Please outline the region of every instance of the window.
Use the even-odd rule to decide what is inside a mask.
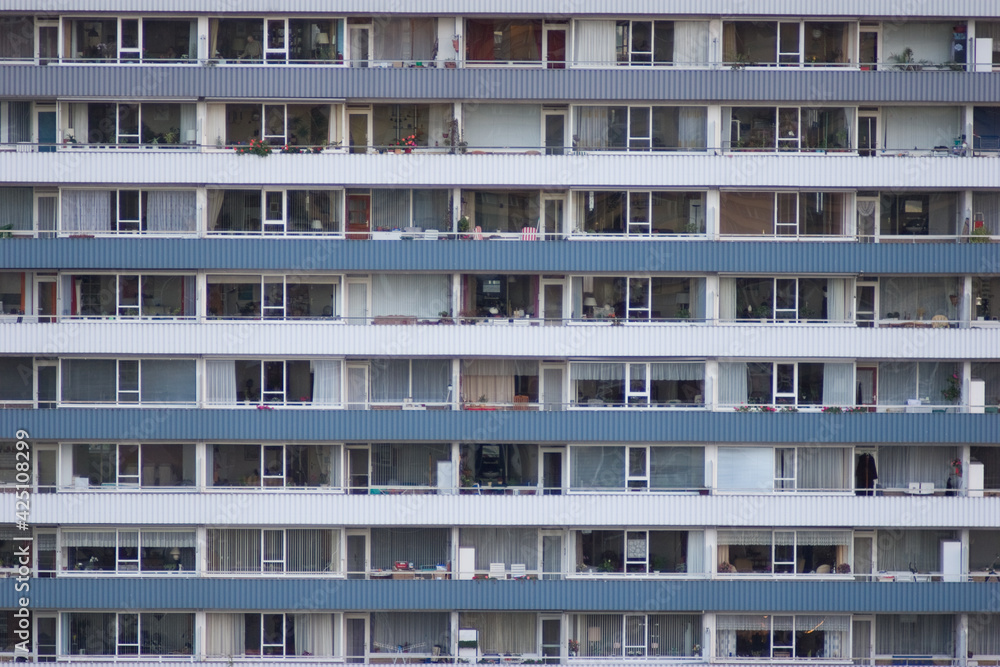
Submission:
[[[844,281],[819,278],[736,278],[735,283],[735,312],[722,313],[723,318],[756,319],[769,322],[845,320],[846,296]],[[730,310],[729,306],[730,300],[726,299],[726,310]],[[830,310],[834,311],[831,318]]]
[[[526,227],[537,227],[540,213],[538,191],[512,191],[480,191],[463,193],[464,208],[463,213],[475,221],[475,226],[480,227],[484,233],[519,233]]]
[[[695,278],[582,276],[572,278],[574,318],[605,320],[610,319],[634,322],[671,320],[700,319],[704,318],[704,280]]]
[[[0,404],[5,403],[31,402],[34,397],[33,383],[34,375],[34,363],[31,357],[5,357],[0,357]],[[7,467],[13,471],[13,462]]]
[[[29,60],[34,58],[34,18],[30,16],[6,15],[0,18],[0,61],[11,60]]]
[[[592,407],[657,406],[697,407],[703,404],[704,386],[704,366],[703,362],[679,363],[613,362],[609,363],[585,362],[575,362],[570,365],[575,405]]]
[[[851,448],[837,447],[734,447],[726,446],[719,448],[717,488],[721,491],[752,492],[790,491],[809,492],[849,491],[853,488]]]
[[[243,232],[276,234],[285,233],[341,233],[341,225],[343,192],[338,190],[216,190],[208,189],[208,231],[220,233],[239,233]]]
[[[163,102],[119,103],[75,102],[62,105],[66,144],[123,145],[172,146],[176,148],[182,145],[194,145],[197,131],[196,105],[192,103],[185,104]]]
[[[716,622],[716,656],[751,658],[843,658],[850,649],[848,641],[850,637],[851,617],[844,615],[753,616],[749,615],[718,615]]]
[[[753,236],[758,239],[763,235],[788,236],[841,236],[845,230],[846,194],[828,192],[802,193],[743,192],[722,191],[720,195],[720,231],[722,235]]]
[[[197,21],[193,19],[174,18],[166,19],[140,18],[122,18],[117,21],[97,18],[75,18],[66,20],[67,47],[70,51],[65,57],[112,63],[116,58],[121,62],[169,62],[174,63],[195,62],[197,57]]]
[[[314,613],[207,613],[204,652],[212,658],[230,658],[234,656],[259,657],[303,656],[332,657],[338,649],[335,628],[339,626],[339,615]]]
[[[533,316],[538,293],[538,276],[500,274],[463,275],[463,299],[461,311],[470,316],[507,318]]]
[[[34,189],[30,187],[0,187],[0,227],[6,231],[16,230],[29,232],[35,228],[34,201]],[[18,276],[22,274],[0,274],[0,299],[4,299],[5,293],[13,286],[5,280],[6,276]],[[0,126],[0,143],[7,143],[3,134],[4,127]],[[8,304],[20,304],[20,298],[16,299],[7,299]],[[0,308],[0,313],[7,312],[8,308]]]
[[[700,646],[702,632],[700,615],[691,614],[574,614],[569,617],[569,639],[576,644],[580,657],[690,657],[701,654],[695,649]]]
[[[618,63],[622,65],[669,65],[673,63],[675,50],[674,21],[625,20],[616,22],[616,51]]]
[[[491,406],[513,406],[517,409],[533,409],[539,398],[538,391],[539,377],[537,360],[488,359],[464,360],[461,369],[460,385],[461,397],[467,408]]]
[[[408,526],[399,528],[371,528],[370,566],[374,572],[391,572],[396,569],[396,563],[400,562],[413,563],[415,568],[433,565],[437,573],[437,565],[445,566],[451,556],[451,528],[425,528]]]
[[[64,569],[75,572],[99,572],[148,574],[159,572],[183,572],[194,573],[196,568],[196,533],[152,530],[72,531],[64,530],[62,534]]]
[[[704,488],[704,451],[703,447],[617,446],[595,446],[575,445],[570,447],[570,486],[573,491],[614,490],[628,490],[679,491]]]
[[[160,403],[193,404],[197,399],[195,360],[62,359],[61,365],[62,403]]]
[[[79,443],[72,445],[72,469],[75,486],[88,485],[92,487],[162,487],[195,486],[195,448],[193,444],[181,444]]]
[[[64,292],[71,296],[63,301],[68,315],[83,317],[118,317],[122,318],[179,317],[195,317],[195,276],[168,275],[74,275],[64,277]]]
[[[944,392],[950,388],[952,379],[960,382],[960,366],[952,362],[881,362],[878,368],[878,404],[883,405],[913,405],[912,401],[918,401],[917,405],[951,405],[962,399],[951,400],[945,396]]]
[[[266,37],[263,42],[264,57],[268,63],[293,63],[302,62],[319,64],[340,63],[343,58],[343,19],[316,18],[300,19],[268,18],[266,22]],[[261,57],[256,47],[245,44],[240,55],[245,60],[252,61]],[[239,46],[238,28],[237,34],[230,42],[230,47]],[[222,19],[219,24],[229,23],[229,20]]]
[[[915,655],[952,657],[955,651],[954,640],[955,616],[947,614],[880,614],[875,617],[875,654],[880,655],[904,656]]]
[[[318,529],[208,529],[206,540],[208,571],[231,573],[335,573],[339,571],[341,530]]]
[[[589,573],[674,574],[681,573],[697,573],[703,571],[704,536],[701,531],[653,530],[631,530],[581,530],[575,532],[577,572]]]
[[[580,151],[603,150],[625,151],[704,150],[707,144],[707,116],[705,107],[627,106],[576,106],[576,134],[574,138],[574,148]]]
[[[449,400],[449,387],[451,383],[451,361],[446,359],[378,359],[370,362],[370,399],[372,403],[403,403],[410,399],[416,403],[444,403]]]
[[[403,145],[402,141],[412,139],[413,145],[423,147],[441,145],[442,135],[449,132],[452,113],[451,105],[437,104],[375,104],[372,109],[373,145],[382,149]],[[464,131],[468,134],[468,128]]]
[[[472,63],[501,63],[505,64],[526,63],[540,63],[542,56],[542,21],[527,19],[466,19],[465,31],[466,51],[466,60]]]
[[[854,537],[851,531],[749,529],[745,530],[720,530],[718,534],[718,569],[719,573],[760,574],[836,574],[838,565],[852,563],[849,550]]]
[[[253,444],[221,445],[212,445],[209,465],[212,470],[212,486],[221,487],[324,487],[339,486],[341,446],[337,445],[300,445],[296,444],[260,445]]]
[[[207,280],[208,316],[224,318],[249,318],[282,319],[331,318],[340,316],[338,302],[340,277],[319,275],[269,276],[208,275]]]
[[[439,479],[438,474],[438,463],[451,461],[451,446],[446,444],[426,443],[371,443],[370,448],[370,487],[385,487],[388,494],[401,489],[417,491],[417,489],[432,490],[442,486],[452,487],[453,483],[451,479]]]
[[[323,148],[329,144],[331,111],[330,105],[287,104],[226,104],[226,145],[247,145],[253,140],[260,140],[275,147],[292,146],[303,148]]]
[[[902,194],[881,193],[879,201],[880,221],[879,233],[883,236],[944,236],[951,237],[959,233],[959,198],[957,192],[947,192],[925,193],[914,192]]]
[[[851,133],[855,112],[852,108],[800,107],[723,107],[723,127],[729,127],[728,146],[734,150],[822,151],[833,150],[844,151],[852,148]]]
[[[445,653],[450,643],[450,615],[446,612],[375,612],[370,614],[370,632],[371,642],[369,649],[373,661],[386,658],[385,653],[396,651],[395,647],[404,646],[410,647],[406,652],[408,656],[434,656]],[[468,627],[463,621],[459,624],[463,628]],[[482,649],[482,636],[480,636],[480,653]]]
[[[95,613],[71,612],[63,615],[61,655],[120,656],[193,655],[195,613]]]
[[[463,487],[478,485],[482,487],[536,487],[538,483],[538,473],[539,461],[538,446],[533,444],[462,444],[460,451],[460,482]]]
[[[195,232],[197,223],[196,191],[83,190],[64,189],[61,193],[60,229],[64,232],[89,232],[148,233]]]
[[[652,234],[703,234],[705,230],[705,194],[700,192],[636,191],[626,192],[604,191],[576,192],[576,205],[579,212],[577,231],[589,234],[620,234],[646,236]]]

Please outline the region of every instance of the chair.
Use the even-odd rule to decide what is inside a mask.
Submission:
[[[948,319],[945,315],[941,314],[936,314],[931,318],[932,322],[932,328],[948,328],[949,326]]]
[[[513,402],[513,410],[518,411],[523,411],[529,409],[528,404],[529,400],[529,396],[525,395],[515,395]]]
[[[537,229],[533,227],[524,227],[521,231],[521,241],[534,241],[538,240],[538,236]]]
[[[511,565],[510,576],[511,580],[522,579],[526,579],[527,577],[525,564],[515,564],[517,563]]]
[[[474,229],[474,240],[479,241],[483,240],[482,231],[482,227],[477,225]]]
[[[816,569],[816,574],[830,574],[832,571],[832,566],[829,564],[821,564]]]
[[[507,577],[505,563],[490,563],[489,572],[489,579],[506,579]]]

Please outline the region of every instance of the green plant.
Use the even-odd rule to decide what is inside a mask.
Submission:
[[[470,227],[470,222],[467,216],[462,216],[457,223],[457,228],[459,232],[464,233],[469,231]]]
[[[757,306],[753,309],[753,313],[755,317],[763,319],[771,318],[772,312],[771,307],[765,304],[762,304]]]
[[[390,145],[395,148],[403,148],[407,154],[411,153],[413,148],[417,146],[417,134],[412,134],[401,138],[393,140]]]
[[[12,238],[13,223],[9,223],[0,227],[0,238]]]
[[[741,53],[737,53],[734,58],[733,62],[731,64],[731,68],[735,70],[741,70],[748,66],[752,66],[757,65],[745,54]]]
[[[458,643],[458,648],[474,649],[478,647],[478,640],[460,640]]]
[[[969,243],[990,243],[990,235],[989,230],[987,230],[985,226],[974,228],[970,234]]]
[[[676,317],[680,319],[689,319],[691,315],[688,308],[679,307],[676,311]]]
[[[598,570],[602,572],[608,572],[608,573],[617,571],[615,564],[609,559],[604,559],[598,567]]]
[[[252,139],[248,145],[238,146],[235,149],[237,155],[256,155],[262,157],[268,157],[273,151],[272,147],[263,141],[258,139]]]
[[[902,71],[921,71],[924,65],[931,64],[926,60],[915,60],[913,51],[911,47],[906,47],[898,54],[893,53],[889,57],[889,61],[896,64],[896,69]]]

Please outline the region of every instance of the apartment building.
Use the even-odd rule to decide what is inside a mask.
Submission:
[[[1000,79],[1000,9],[990,0],[942,2],[666,1],[433,0],[417,3],[294,0],[221,3],[84,0],[71,5],[0,1],[0,530],[0,660],[246,664],[435,663],[613,665],[1000,665]],[[28,495],[26,531],[14,522]]]

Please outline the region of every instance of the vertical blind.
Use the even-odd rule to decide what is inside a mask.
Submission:
[[[521,612],[484,612],[480,613],[460,613],[459,618],[460,627],[478,629],[480,655],[497,654],[501,655],[535,653],[538,649],[536,614]]]
[[[460,532],[460,546],[476,548],[475,570],[489,571],[491,563],[504,563],[508,571],[511,564],[524,564],[529,572],[538,568],[538,530],[531,528],[463,528]]]

